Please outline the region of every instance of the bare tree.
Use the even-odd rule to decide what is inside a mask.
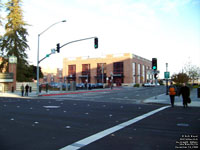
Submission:
[[[193,63],[189,62],[185,65],[184,69],[187,74],[188,75],[190,80],[194,83],[196,79],[197,81],[200,77],[200,67],[196,66],[197,65],[193,65],[191,64]]]

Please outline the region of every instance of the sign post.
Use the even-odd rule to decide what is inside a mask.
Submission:
[[[170,77],[170,72],[168,72],[168,63],[166,63],[166,72],[164,72],[164,77],[166,81],[166,95],[168,95],[168,80]]]

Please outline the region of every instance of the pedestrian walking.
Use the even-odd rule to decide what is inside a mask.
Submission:
[[[46,93],[48,93],[48,83],[46,83]]]
[[[188,103],[192,102],[191,101],[190,96],[190,90],[188,86],[187,87],[185,83],[183,83],[183,85],[180,90],[180,93],[178,94],[182,95],[183,101],[183,106],[184,108],[188,107]]]
[[[21,88],[21,95],[23,98],[24,94],[24,85],[22,83]]]
[[[175,85],[173,85],[172,81],[171,84],[169,87],[169,94],[172,108],[173,107],[174,107],[175,96],[177,91],[177,89]]]
[[[28,96],[29,87],[28,84],[26,84],[25,89],[25,96]]]
[[[113,83],[111,79],[110,81],[110,85],[111,91],[113,88]]]

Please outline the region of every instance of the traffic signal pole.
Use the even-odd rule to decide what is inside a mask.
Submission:
[[[158,83],[157,76],[158,71],[156,70],[154,70],[154,75],[155,83],[155,87],[157,87],[157,81]],[[155,94],[155,99],[157,99],[157,96]]]
[[[86,38],[72,41],[65,44],[59,47],[61,48],[69,44],[82,41],[85,40],[94,39],[98,37],[88,37],[90,38]]]
[[[40,60],[39,59],[39,43],[40,35],[46,31],[54,25],[58,23],[60,22],[58,22],[52,25],[40,34],[38,34],[38,45],[37,60],[37,95],[39,95],[39,66],[40,62],[47,58],[48,57],[53,54],[55,54],[55,52],[56,50],[59,54],[61,48],[69,44],[85,40],[94,39],[95,39],[95,48],[98,48],[98,38],[96,37],[92,37],[76,40],[72,41],[65,44],[61,46],[60,47],[60,43],[57,44],[57,48],[56,49],[52,49],[51,51],[52,52],[48,54]],[[61,21],[64,22],[66,21]]]
[[[157,72],[157,58],[152,58],[152,67],[154,75],[155,83],[155,88],[157,85],[157,81],[158,83],[157,76],[159,72],[158,70]],[[155,99],[157,99],[157,96],[155,96]]]
[[[53,49],[52,48],[51,53],[47,54],[45,57],[40,60],[39,59],[39,63],[48,57],[53,54],[55,54],[55,49]]]

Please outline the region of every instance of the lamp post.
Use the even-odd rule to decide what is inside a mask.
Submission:
[[[39,34],[38,35],[38,45],[37,58],[37,95],[39,95],[39,48],[40,36],[49,29],[53,26],[57,24],[62,22],[66,22],[66,20],[62,20],[62,21],[57,22],[49,26],[49,27]]]

